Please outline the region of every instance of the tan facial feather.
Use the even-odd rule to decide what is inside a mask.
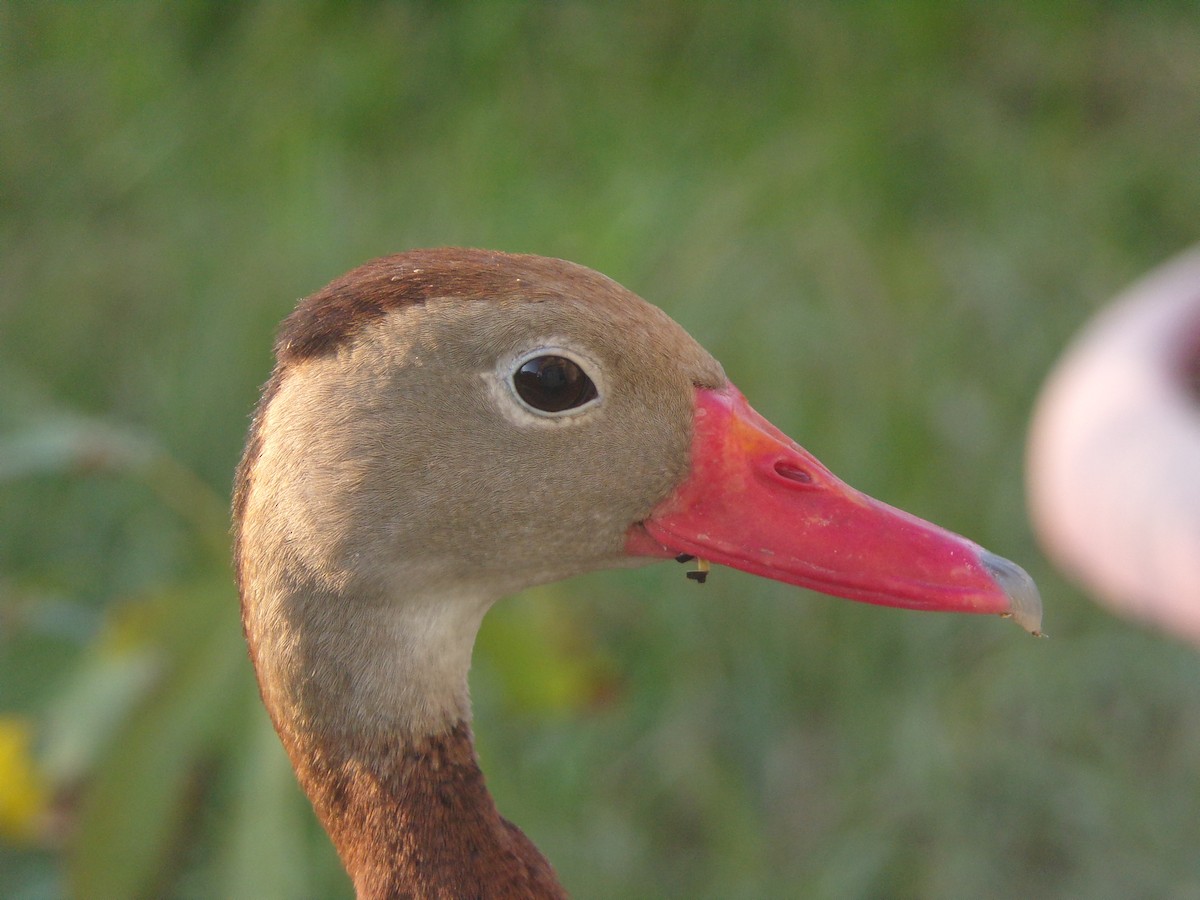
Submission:
[[[722,369],[670,318],[605,277],[567,262],[472,251],[424,251],[371,262],[304,301],[284,325],[278,342],[279,367],[264,397],[239,476],[235,503],[238,563],[247,633],[276,722],[286,718],[338,731],[369,727],[428,730],[466,717],[466,674],[475,633],[489,603],[518,589],[591,569],[630,564],[623,551],[626,531],[677,485],[687,473],[694,386],[723,384]],[[547,427],[496,387],[504,366],[546,342],[560,345],[590,367],[604,390],[599,402],[563,427]]]

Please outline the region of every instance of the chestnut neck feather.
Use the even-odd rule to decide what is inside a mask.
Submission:
[[[394,736],[377,738],[368,746],[351,747],[318,741],[286,741],[297,774],[354,882],[359,900],[406,898],[529,898],[566,898],[550,866],[526,836],[498,813],[477,762],[468,725],[461,721],[443,734],[409,738]]]

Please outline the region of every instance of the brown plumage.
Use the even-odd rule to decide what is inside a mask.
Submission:
[[[467,674],[474,637],[486,609],[505,594],[584,571],[689,555],[872,603],[1010,615],[1035,632],[1041,615],[1035,587],[1019,568],[954,535],[878,503],[849,488],[751,409],[714,360],[665,314],[602,275],[565,261],[449,248],[407,253],[367,263],[301,302],[279,331],[274,370],[255,415],[234,492],[235,558],[244,628],[263,699],[300,780],[362,898],[432,897],[548,898],[564,896],[548,863],[518,829],[500,817],[485,786],[471,743]]]
[[[549,864],[518,828],[500,816],[488,791],[473,748],[469,726],[461,721],[442,734],[414,738],[384,737],[373,746],[350,748],[335,741],[293,752],[300,779],[355,882],[359,895],[368,897],[497,898],[566,897]]]

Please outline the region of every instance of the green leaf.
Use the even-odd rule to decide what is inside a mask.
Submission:
[[[149,464],[158,451],[152,442],[141,436],[98,420],[63,415],[28,427],[0,438],[0,482],[34,475],[51,474],[81,474],[97,471],[125,471],[136,470]]]
[[[288,758],[255,692],[249,699],[253,706],[252,725],[241,744],[240,765],[236,780],[236,798],[231,809],[220,870],[224,884],[220,896],[250,900],[285,900],[306,895],[305,886],[311,883],[307,822],[312,817],[300,792]]]
[[[476,665],[489,671],[501,686],[506,704],[516,711],[543,713],[567,713],[586,708],[605,698],[614,685],[612,662],[602,654],[569,605],[550,601],[563,592],[554,586],[545,586],[525,592],[521,597],[510,598],[489,613],[476,640]]]
[[[171,606],[179,617],[169,622],[166,637],[175,665],[113,743],[84,792],[75,838],[67,861],[72,895],[100,900],[145,897],[155,892],[188,811],[188,797],[197,765],[204,757],[238,695],[234,688],[246,658],[228,586],[220,582],[182,592]]]
[[[161,669],[161,660],[151,647],[144,646],[118,652],[106,647],[96,647],[86,655],[66,686],[55,698],[44,716],[40,741],[42,766],[52,783],[60,785],[72,783],[83,777],[104,751],[116,731],[151,686]]]

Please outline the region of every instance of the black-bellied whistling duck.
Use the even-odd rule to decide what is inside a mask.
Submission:
[[[541,898],[565,895],[550,866],[521,831],[500,816],[485,786],[472,745],[467,676],[476,630],[492,602],[519,589],[589,570],[688,556],[870,603],[1007,615],[1035,633],[1040,626],[1040,599],[1023,570],[965,540],[856,492],[752,410],[713,359],[665,314],[605,277],[567,261],[472,250],[412,251],[369,262],[301,302],[277,336],[276,365],[255,416],[235,491],[236,558],[244,626],[263,699],[303,786],[362,898],[433,897]]]
[[[1114,609],[1200,644],[1200,250],[1195,250],[1152,273],[1091,322],[1056,366],[1039,398],[1030,434],[1028,462],[1030,504],[1037,531],[1050,554],[1071,574]]]

